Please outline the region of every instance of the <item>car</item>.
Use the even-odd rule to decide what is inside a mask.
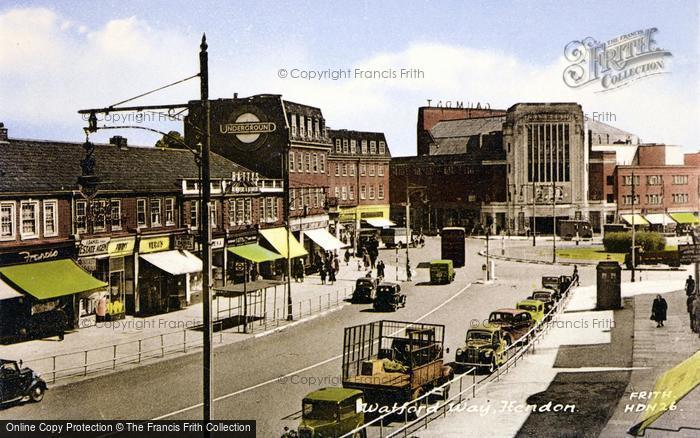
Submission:
[[[468,330],[466,334],[464,346],[457,349],[455,357],[455,364],[458,372],[463,372],[472,367],[476,367],[479,370],[491,373],[505,363],[507,345],[500,327],[496,325],[486,324],[481,324]]]
[[[499,326],[502,330],[504,339],[508,345],[511,345],[527,335],[535,324],[530,313],[526,310],[507,308],[503,308],[492,312],[489,317],[489,325]]]
[[[532,293],[527,299],[541,300],[544,304],[544,309],[545,313],[549,313],[556,303],[556,298],[555,300],[556,292],[550,289],[536,289]]]
[[[359,390],[334,387],[329,387],[316,390],[306,395],[302,401],[302,418],[297,432],[286,428],[282,438],[339,437],[352,431],[364,424],[363,399],[363,393]],[[362,430],[358,436],[362,437],[366,436],[366,431]]]
[[[43,399],[47,386],[45,381],[36,373],[32,369],[22,366],[22,361],[18,361],[4,359],[0,359],[0,404],[30,400],[33,402],[39,402]]]
[[[375,278],[363,277],[356,280],[355,288],[352,295],[351,301],[354,303],[370,303],[374,301],[376,290],[379,281]]]
[[[451,283],[454,279],[455,273],[452,260],[434,260],[430,262],[430,280],[431,284],[447,284]]]
[[[398,308],[406,306],[406,295],[402,294],[400,285],[395,283],[385,282],[379,284],[377,287],[375,299],[373,305],[374,311],[396,311]]]
[[[544,308],[544,304],[541,300],[527,299],[517,302],[516,308],[529,312],[536,325],[541,323],[544,319],[545,313]]]

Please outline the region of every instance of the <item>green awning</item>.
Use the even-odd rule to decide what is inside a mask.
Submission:
[[[94,291],[106,288],[108,284],[96,279],[70,259],[58,260],[10,266],[0,268],[0,274],[9,282],[39,300],[49,299],[78,293]]]
[[[640,225],[649,225],[649,223],[644,217],[639,214],[623,214],[619,217],[626,222],[631,225],[634,223],[635,226]]]
[[[287,241],[289,239],[290,246],[289,257],[292,258],[303,256],[308,254],[307,252],[294,236],[283,227],[270,229],[260,230],[260,234],[270,243],[275,250],[285,258],[288,258]]]
[[[668,213],[676,222],[683,224],[693,224],[700,223],[700,218],[692,213],[690,212],[683,212],[679,213]]]
[[[280,254],[271,251],[257,244],[247,244],[242,246],[228,247],[228,251],[240,257],[255,263],[265,262],[275,260],[282,258]]]

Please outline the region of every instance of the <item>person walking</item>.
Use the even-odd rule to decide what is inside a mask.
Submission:
[[[695,332],[694,325],[694,312],[693,314],[694,301],[696,300],[696,296],[693,294],[691,294],[687,296],[687,311],[689,315],[690,325],[691,329]]]
[[[690,274],[686,280],[685,285],[686,295],[689,296],[693,295],[695,292],[695,286],[696,284],[694,278]]]
[[[577,267],[577,265],[574,265],[574,268],[572,276],[572,283],[571,281],[572,286],[578,286],[579,284],[579,275]]]
[[[349,249],[346,249],[345,253],[344,254],[344,259],[347,267],[349,264],[349,262],[351,257]]]
[[[376,267],[377,269],[377,277],[382,278],[385,276],[385,265],[383,261],[381,260],[380,259],[377,263]]]
[[[336,280],[336,272],[334,268],[332,263],[329,263],[328,276],[329,283],[333,285]]]
[[[657,321],[657,328],[664,327],[664,321],[666,320],[667,312],[667,303],[665,299],[658,293],[657,296],[654,300],[652,306],[651,320]]]
[[[321,282],[322,285],[326,284],[326,274],[327,274],[326,270],[324,266],[321,266],[319,273],[320,274]]]
[[[340,267],[339,258],[337,255],[334,255],[333,260],[333,268],[335,272],[335,275],[337,275],[339,271]]]

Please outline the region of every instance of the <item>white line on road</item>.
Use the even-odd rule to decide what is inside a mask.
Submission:
[[[306,367],[289,373],[279,377],[274,378],[240,390],[214,398],[212,402],[217,402],[267,385],[273,383],[286,379],[292,376],[326,364],[336,360],[342,358],[342,354],[340,354],[312,365]],[[469,283],[451,297],[440,304],[425,314],[418,318],[412,322],[419,322],[432,314],[450,302],[470,287],[473,284]],[[168,413],[152,419],[152,421],[160,420],[189,411],[203,406],[203,403],[199,403],[194,405]]]

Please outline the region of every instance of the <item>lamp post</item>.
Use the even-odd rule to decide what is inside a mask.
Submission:
[[[635,218],[635,178],[634,171],[632,171],[631,176],[631,181],[632,187],[631,191],[632,219],[631,247],[632,252],[631,257],[632,266],[631,273],[631,282],[635,282],[635,275],[636,253],[636,241]]]

